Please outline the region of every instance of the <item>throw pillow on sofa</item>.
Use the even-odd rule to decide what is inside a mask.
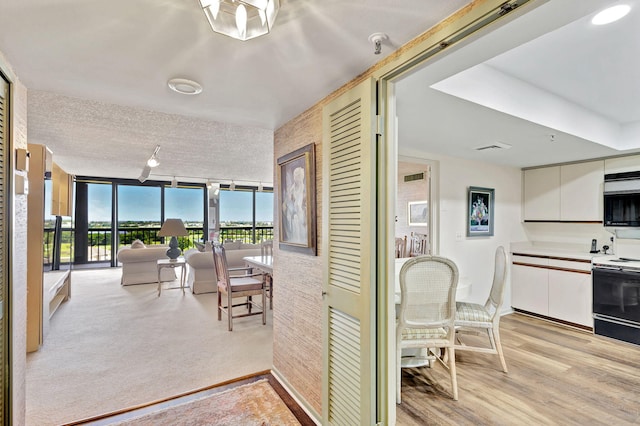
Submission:
[[[194,244],[198,251],[200,252],[204,252],[205,250],[205,244],[195,241],[194,240]]]
[[[241,244],[242,244],[241,240],[231,241],[228,240],[223,243],[223,248],[224,246],[225,250],[237,250],[241,248]]]
[[[142,248],[146,248],[145,244],[142,241],[138,239],[135,239],[131,244],[131,248],[133,249]]]

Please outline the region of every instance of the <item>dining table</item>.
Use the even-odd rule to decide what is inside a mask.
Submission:
[[[247,256],[243,257],[243,260],[247,266],[262,271],[265,275],[266,280],[269,291],[269,299],[270,309],[274,308],[273,307],[273,297],[272,299],[273,291],[273,255],[257,255],[255,256]]]

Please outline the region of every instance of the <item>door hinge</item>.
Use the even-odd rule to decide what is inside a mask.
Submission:
[[[383,135],[383,129],[384,123],[381,115],[376,115],[376,134],[379,135]]]

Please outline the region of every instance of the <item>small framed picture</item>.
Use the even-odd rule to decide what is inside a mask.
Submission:
[[[408,226],[428,226],[428,201],[416,201],[412,202],[408,202]]]
[[[494,236],[494,188],[468,187],[468,194],[467,237]]]

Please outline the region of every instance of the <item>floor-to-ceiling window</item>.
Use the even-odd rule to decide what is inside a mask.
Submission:
[[[163,221],[167,218],[182,218],[190,236],[178,238],[182,250],[191,247],[194,241],[202,240],[206,230],[206,189],[204,184],[181,184],[172,188],[168,182],[154,181],[139,182],[134,180],[76,177],[75,238],[75,252],[74,261],[75,265],[100,263],[116,266],[115,254],[120,246],[129,244],[138,238],[147,245],[163,243],[163,238],[157,235]]]
[[[221,189],[219,198],[220,210],[220,233],[219,240],[223,242],[229,240],[240,240],[246,243],[258,243],[265,240],[273,239],[273,192],[270,188],[261,190],[251,187],[232,190],[228,189]]]

